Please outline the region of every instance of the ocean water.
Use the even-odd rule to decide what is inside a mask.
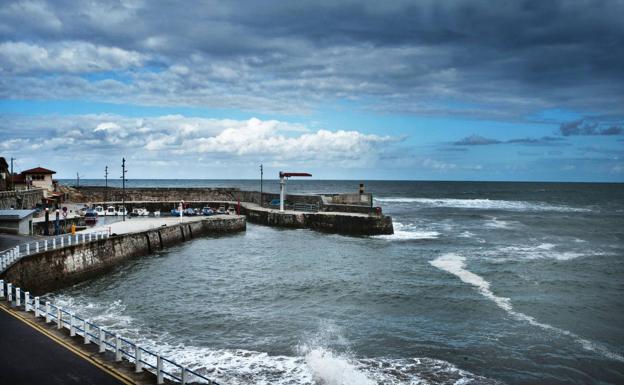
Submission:
[[[624,184],[601,184],[394,182],[370,181],[365,186],[394,221],[395,235],[371,237],[347,237],[304,230],[286,230],[249,224],[245,233],[220,237],[196,239],[150,256],[134,259],[103,276],[49,295],[57,302],[92,320],[226,384],[345,384],[624,384]],[[358,181],[289,181],[288,191],[303,193],[356,191]],[[133,181],[130,186],[236,186],[246,189],[259,189],[258,181]],[[265,191],[277,191],[277,181],[265,181]]]

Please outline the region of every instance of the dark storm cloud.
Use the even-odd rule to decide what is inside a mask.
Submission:
[[[619,135],[624,133],[624,128],[620,125],[611,125],[603,128],[600,123],[583,120],[577,120],[575,121],[567,122],[560,125],[559,132],[564,136],[604,136]]]
[[[546,136],[539,138],[533,138],[529,137],[513,139],[503,141],[495,139],[483,137],[475,134],[464,138],[453,143],[454,145],[461,146],[495,145],[500,144],[517,144],[529,146],[557,146],[566,145],[563,138]]]
[[[105,87],[84,85],[92,98],[150,104],[223,106],[269,110],[287,110],[297,106],[310,106],[331,99],[372,100],[370,108],[425,114],[459,114],[505,118],[522,117],[542,109],[558,107],[586,109],[621,116],[624,103],[624,30],[621,19],[624,1],[562,1],[540,0],[509,2],[475,1],[396,1],[198,2],[191,4],[122,0],[104,2],[30,1],[6,3],[0,11],[0,75],[4,93],[18,97],[67,97],[83,88],[61,89],[49,86],[54,80],[36,75],[100,71],[129,71],[131,84],[111,83]],[[457,101],[475,106],[468,110],[451,107]],[[63,62],[68,57],[74,58],[72,63]]]

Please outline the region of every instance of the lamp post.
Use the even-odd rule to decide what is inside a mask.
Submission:
[[[106,164],[105,171],[105,188],[104,201],[107,201],[108,189],[108,167]]]
[[[126,212],[125,205],[125,183],[126,179],[125,176],[127,171],[125,167],[125,158],[122,158],[122,177],[121,175],[122,181],[122,220],[125,221],[125,216]]]
[[[263,196],[263,166],[261,163],[260,168],[260,177],[261,175],[260,182],[260,197],[259,204],[262,208]]]

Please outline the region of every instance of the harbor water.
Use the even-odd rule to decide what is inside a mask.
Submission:
[[[365,181],[367,190],[374,193],[375,203],[394,219],[395,235],[371,237],[348,237],[305,230],[288,230],[248,224],[246,232],[233,235],[196,239],[149,256],[130,260],[106,275],[49,295],[53,300],[87,318],[195,370],[199,370],[223,384],[367,384],[553,384],[624,383],[624,184],[609,184],[397,182]],[[357,190],[358,181],[289,181],[288,190],[294,193],[345,192]],[[129,186],[173,187],[230,186],[259,190],[257,181],[134,181]],[[278,191],[277,181],[265,181],[265,191]],[[82,181],[92,185],[105,181]]]

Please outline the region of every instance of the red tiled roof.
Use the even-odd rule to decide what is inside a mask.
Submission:
[[[37,167],[35,168],[23,171],[22,170],[22,174],[55,174],[56,172],[51,170],[40,167]]]

